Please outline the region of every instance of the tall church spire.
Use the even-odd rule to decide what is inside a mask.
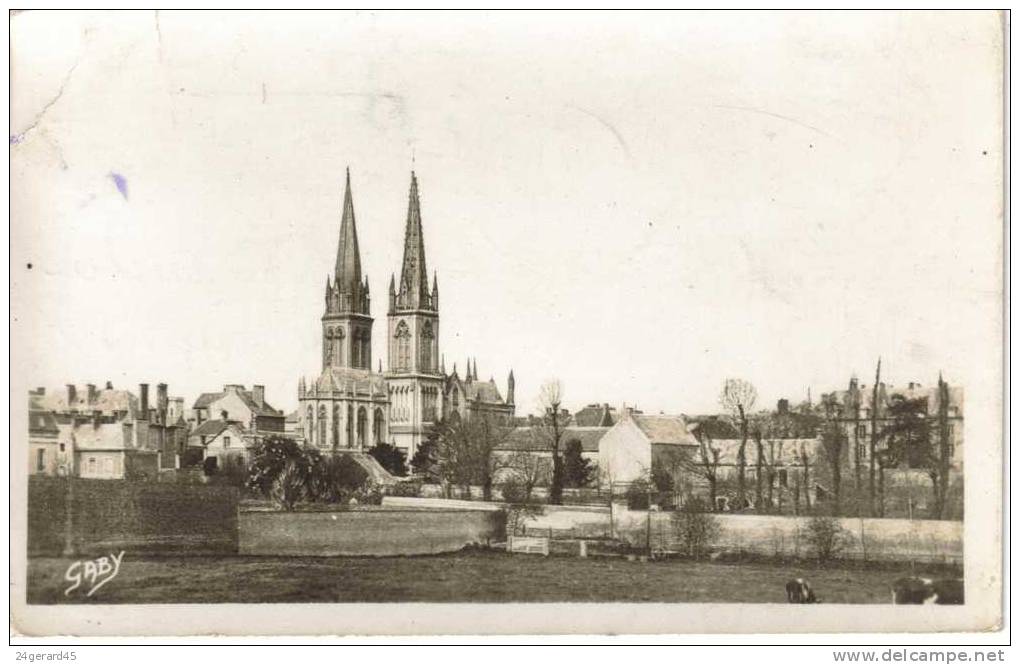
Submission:
[[[348,167],[346,175],[346,183],[343,206],[342,219],[338,245],[335,273],[335,285],[341,293],[353,294],[357,292],[362,285],[361,266],[351,189],[350,174]]]
[[[432,309],[429,291],[417,180],[412,170],[405,234],[405,241],[398,300],[399,307],[403,309]]]

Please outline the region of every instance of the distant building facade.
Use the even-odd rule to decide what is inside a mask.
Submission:
[[[934,432],[940,408],[940,393],[937,385],[927,387],[915,382],[899,388],[880,383],[877,389],[859,383],[857,377],[852,377],[846,390],[830,392],[822,396],[820,409],[824,411],[827,404],[836,406],[829,417],[834,417],[842,426],[847,436],[849,456],[852,461],[860,460],[863,465],[868,465],[870,458],[870,444],[872,429],[876,424],[880,435],[893,421],[890,414],[890,406],[896,399],[919,400],[924,404],[923,412]],[[953,471],[961,472],[963,467],[964,417],[963,387],[948,386],[949,401],[947,409],[952,466]],[[879,445],[884,446],[885,437],[880,437]]]
[[[48,475],[69,475],[88,478],[155,478],[161,470],[177,468],[187,443],[187,424],[183,418],[183,398],[169,398],[166,384],[158,384],[155,403],[149,404],[149,384],[140,384],[138,397],[129,391],[115,388],[108,382],[103,390],[90,383],[84,389],[69,383],[63,392],[48,393],[42,387],[29,393],[30,436],[30,472]]]

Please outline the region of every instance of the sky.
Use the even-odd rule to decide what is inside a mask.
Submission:
[[[934,383],[940,370],[969,391],[996,393],[1001,369],[989,353],[1001,330],[1002,213],[1001,26],[993,13],[376,13],[26,12],[12,17],[11,206],[12,347],[24,385],[167,383],[188,402],[227,383],[265,384],[268,402],[288,411],[296,407],[298,377],[318,374],[324,282],[334,266],[346,167],[350,167],[362,263],[373,293],[373,358],[383,358],[387,286],[400,265],[411,168],[418,174],[428,270],[439,275],[441,348],[448,370],[475,356],[481,379],[516,377],[518,413],[534,412],[541,383],[558,378],[570,409],[596,402],[688,415],[716,411],[723,380],[740,376],[757,386],[760,407],[844,387],[854,371],[868,384],[881,355],[885,381]]]

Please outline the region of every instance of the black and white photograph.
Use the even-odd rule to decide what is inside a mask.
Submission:
[[[10,12],[11,635],[632,634],[994,631],[1003,620],[1004,318],[1004,58],[1009,14],[992,11],[733,12],[79,11]]]

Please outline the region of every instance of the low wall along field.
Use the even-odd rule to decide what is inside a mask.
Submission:
[[[502,539],[506,523],[500,513],[490,511],[441,509],[423,510],[392,508],[366,508],[354,510],[302,512],[288,512],[244,511],[239,516],[239,552],[243,555],[358,556],[388,556],[432,554],[457,551],[471,544],[483,544]]]
[[[839,521],[847,535],[847,544],[839,557],[846,559],[954,563],[963,564],[963,522],[954,521],[844,518]],[[616,537],[642,547],[650,540],[654,549],[677,549],[669,512],[652,512],[650,525],[647,511],[630,511],[615,504],[611,515],[607,508],[596,510],[562,509],[546,510],[545,514],[528,520],[525,525],[525,534],[559,537],[593,538]],[[722,531],[715,548],[720,551],[794,557],[813,557],[807,536],[808,517],[715,514]]]
[[[136,553],[185,555],[192,554],[231,554],[237,552],[237,521],[238,491],[231,487],[129,481],[31,477],[29,481],[27,546],[29,556],[60,556],[68,546],[76,554],[108,553],[112,550],[125,549]]]

